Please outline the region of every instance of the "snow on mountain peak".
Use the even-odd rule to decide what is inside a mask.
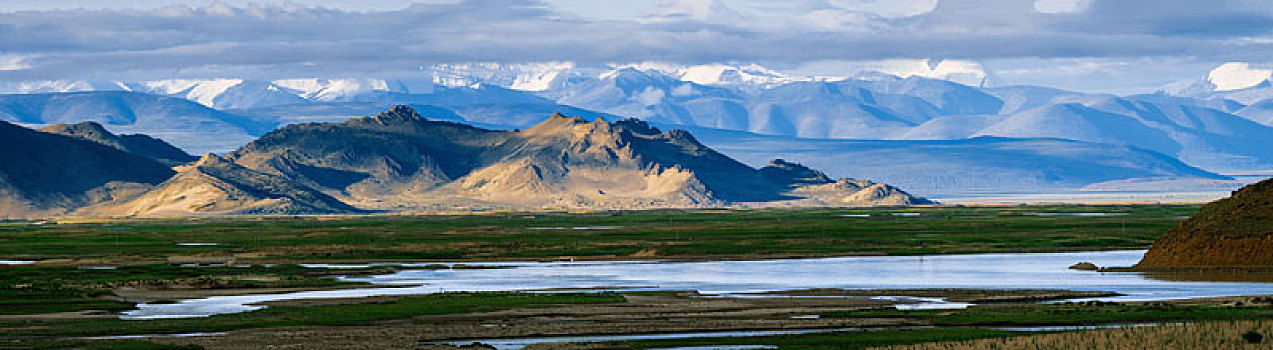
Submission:
[[[1252,66],[1248,63],[1242,62],[1227,62],[1217,67],[1209,72],[1207,79],[1214,87],[1215,91],[1225,91],[1236,90],[1255,86],[1273,78],[1273,69],[1260,69]]]
[[[556,62],[513,64],[487,63],[466,63],[438,64],[431,67],[433,83],[438,85],[452,87],[460,87],[471,86],[477,83],[483,83],[517,90],[530,91],[542,91],[560,88],[569,83],[570,79],[580,77],[581,73],[573,62]]]
[[[45,80],[41,81],[23,81],[0,84],[0,93],[15,93],[20,94],[43,93],[77,92],[82,91],[103,91],[126,90],[125,86],[118,82],[107,82],[103,83],[78,80]]]
[[[214,106],[216,98],[224,93],[229,89],[244,82],[244,79],[209,79],[205,80],[185,79],[170,79],[166,80],[147,81],[138,83],[141,89],[129,89],[167,95],[180,95],[185,98],[207,106]]]
[[[687,67],[683,69],[680,75],[680,79],[704,85],[730,85],[753,84],[768,86],[779,85],[798,80],[809,80],[804,78],[795,78],[754,64],[743,66],[736,66],[717,64],[701,65]]]
[[[970,61],[945,59],[911,60],[898,59],[879,62],[872,67],[868,67],[862,71],[888,74],[904,78],[915,76],[947,80],[970,86],[982,86],[989,78],[987,71],[980,63]]]
[[[708,64],[687,66],[656,62],[644,62],[640,63],[617,65],[612,65],[612,71],[602,73],[601,78],[605,78],[622,69],[633,69],[639,71],[654,71],[684,81],[691,82],[701,85],[726,86],[745,86],[749,85],[767,88],[798,81],[828,80],[811,77],[790,76],[755,64],[742,65],[724,64]]]
[[[289,89],[296,90],[301,97],[309,100],[329,102],[336,101],[349,101],[357,95],[372,92],[390,92],[409,93],[407,87],[401,82],[382,79],[366,78],[349,78],[327,79],[305,78],[303,79],[289,79],[275,80],[273,84]]]

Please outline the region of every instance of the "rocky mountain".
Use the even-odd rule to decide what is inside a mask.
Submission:
[[[41,132],[51,133],[75,137],[91,141],[121,150],[130,153],[146,157],[169,166],[173,166],[192,162],[197,158],[161,140],[142,134],[116,135],[108,131],[100,124],[90,121],[73,124],[56,124],[40,129]]]
[[[215,110],[185,99],[126,91],[93,91],[84,92],[8,95],[0,95],[0,120],[27,125],[73,124],[86,121],[93,121],[108,127],[116,132],[127,133],[143,133],[157,137],[186,150],[197,152],[215,152],[228,151],[275,127],[275,123],[256,120]]]
[[[358,210],[331,197],[280,176],[266,174],[250,170],[216,155],[208,154],[192,164],[178,168],[177,174],[150,190],[126,202],[103,205],[87,210],[95,215],[141,217],[225,214],[298,214],[352,213]]]
[[[15,218],[70,214],[75,209],[92,204],[116,201],[131,197],[170,177],[174,172],[166,166],[148,158],[80,138],[36,131],[0,121],[0,145],[5,151],[0,153],[0,217]]]
[[[1140,270],[1152,270],[1200,267],[1273,267],[1273,178],[1252,184],[1232,193],[1230,197],[1207,204],[1196,214],[1170,230],[1156,241],[1153,247],[1135,267]]]
[[[836,205],[918,204],[928,202],[896,189],[865,182],[822,179],[795,182],[774,176],[799,169],[784,166],[757,170],[710,149],[683,130],[662,131],[638,120],[605,121],[555,115],[525,130],[489,130],[451,122],[427,120],[409,107],[401,106],[372,117],[358,118],[339,123],[299,124],[281,128],[231,154],[229,159],[250,169],[283,177],[364,209],[393,209],[467,206],[486,207],[623,208],[712,206],[733,203],[793,203]]]

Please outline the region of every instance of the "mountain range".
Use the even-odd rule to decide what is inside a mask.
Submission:
[[[1221,92],[1217,86],[1232,87],[1227,80],[1207,78],[1199,87],[1155,94],[1122,96],[1086,93],[1033,86],[988,87],[970,86],[940,79],[869,74],[841,77],[795,77],[753,65],[720,65],[680,66],[651,63],[594,67],[563,63],[507,65],[474,63],[432,66],[422,79],[286,79],[262,81],[239,79],[172,80],[109,83],[65,82],[28,83],[16,92],[95,90],[75,92],[0,95],[0,119],[33,127],[92,120],[115,132],[151,134],[195,153],[227,153],[281,125],[312,122],[336,122],[405,104],[433,118],[495,129],[528,129],[553,112],[612,121],[636,117],[658,127],[691,129],[698,135],[733,135],[746,139],[766,139],[767,148],[753,150],[723,137],[703,137],[703,142],[753,166],[763,166],[770,158],[785,158],[816,165],[837,176],[868,176],[929,191],[974,192],[997,186],[1025,192],[1117,188],[1122,184],[1170,181],[1182,188],[1235,186],[1225,175],[1264,174],[1273,169],[1273,151],[1264,144],[1272,135],[1273,101],[1257,98],[1268,87],[1264,82]],[[936,161],[970,175],[956,182],[949,173],[850,165],[854,159],[895,159],[906,154],[916,167]],[[805,145],[827,145],[827,151],[812,150]],[[1100,161],[1084,163],[1086,151]],[[848,144],[861,146],[845,152]]]
[[[94,122],[53,126],[37,131],[6,123],[0,125],[10,151],[0,162],[0,190],[6,199],[5,217],[52,215],[101,216],[155,216],[233,214],[307,214],[429,210],[558,208],[571,209],[743,206],[859,206],[932,204],[889,185],[850,179],[836,180],[800,164],[779,160],[759,169],[742,164],[698,142],[687,130],[662,131],[636,119],[589,121],[557,114],[525,130],[491,130],[453,122],[429,120],[405,105],[375,115],[340,122],[295,124],[272,131],[224,157],[213,154],[170,169],[159,161],[177,162],[190,156],[161,141],[135,136],[116,136]]]

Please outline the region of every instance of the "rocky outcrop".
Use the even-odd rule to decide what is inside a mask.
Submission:
[[[893,206],[930,205],[936,203],[921,197],[917,197],[890,185],[855,179],[846,179],[833,180],[820,171],[811,169],[803,165],[776,158],[758,171],[768,180],[775,184],[789,189],[784,195],[797,198],[792,204],[812,206]]]
[[[1204,205],[1199,212],[1170,230],[1156,241],[1153,247],[1135,267],[1139,270],[1153,270],[1185,268],[1242,267],[1273,267],[1273,178],[1241,188],[1229,197]]]
[[[100,124],[90,121],[73,124],[58,124],[39,129],[43,132],[76,137],[118,149],[127,152],[149,158],[170,166],[185,164],[196,160],[197,158],[176,147],[161,140],[144,134],[117,135],[108,131]]]

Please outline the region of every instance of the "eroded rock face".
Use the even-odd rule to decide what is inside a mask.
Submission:
[[[1201,267],[1273,267],[1273,178],[1241,188],[1229,197],[1207,204],[1197,214],[1173,228],[1156,241],[1153,247],[1135,268],[1144,270]]]

